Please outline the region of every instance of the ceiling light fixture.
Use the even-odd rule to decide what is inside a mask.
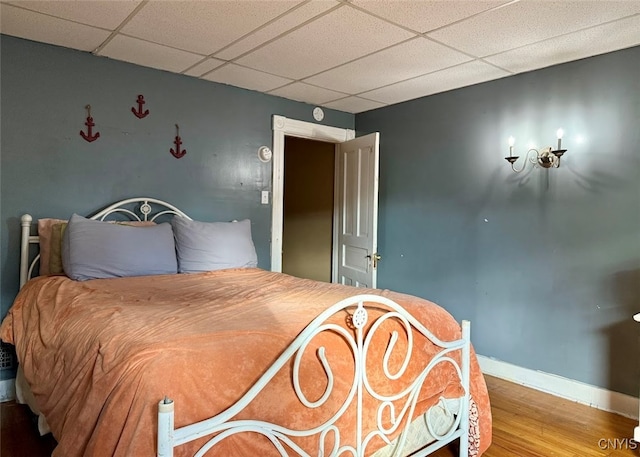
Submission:
[[[511,164],[511,166],[514,172],[519,173],[523,171],[526,166],[527,160],[533,164],[544,168],[558,168],[560,165],[560,159],[567,150],[562,148],[561,142],[564,132],[562,129],[557,129],[557,149],[554,150],[552,147],[547,147],[539,150],[534,148],[530,148],[525,157],[525,161],[520,169],[515,168],[515,163],[519,158],[521,156],[514,156],[513,151],[515,140],[512,136],[508,139],[509,145],[509,156],[504,158]]]

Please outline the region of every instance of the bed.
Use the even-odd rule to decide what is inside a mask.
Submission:
[[[57,236],[31,235],[31,216],[22,217],[21,289],[0,328],[1,340],[15,345],[20,365],[18,396],[31,401],[58,442],[53,456],[178,456],[331,455],[376,456],[427,455],[455,441],[461,456],[480,456],[491,443],[491,414],[486,386],[470,343],[470,323],[459,324],[442,308],[424,299],[385,290],[363,289],[296,278],[257,268],[245,238],[238,240],[236,234],[251,226],[244,221],[213,224],[194,221],[173,205],[153,198],[134,198],[115,203],[87,219],[74,215]],[[65,274],[55,271],[52,252],[46,253],[49,269],[30,280],[40,259],[31,260],[28,246],[52,239],[61,245]],[[92,264],[100,256],[142,264],[118,266],[103,277],[105,266]],[[197,245],[219,235],[213,254]],[[206,262],[224,250],[227,258],[216,258],[214,267]],[[135,240],[113,244],[125,232]],[[167,257],[173,249],[176,271]],[[151,260],[138,254],[153,249]],[[106,238],[95,238],[94,232],[107,232]],[[122,217],[143,227],[129,227]],[[161,232],[164,241],[159,245],[155,235]],[[165,247],[169,235],[175,244]]]

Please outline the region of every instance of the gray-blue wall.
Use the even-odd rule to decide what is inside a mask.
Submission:
[[[356,115],[357,134],[381,131],[379,249],[384,258],[379,267],[379,287],[403,291],[431,299],[448,309],[456,318],[472,320],[472,339],[478,353],[521,366],[551,373],[637,396],[639,378],[638,325],[631,318],[640,308],[640,47],[612,53],[411,101]],[[559,126],[566,130],[564,144],[568,150],[559,169],[534,169],[515,175],[504,158],[508,153],[507,139],[512,134],[516,139],[516,151],[523,155],[529,139],[541,146],[556,146],[555,132]]]
[[[257,156],[259,146],[272,144],[271,118],[275,114],[312,122],[312,105],[98,57],[85,53],[1,35],[1,53],[1,247],[1,316],[5,315],[18,289],[19,217],[27,211],[34,217],[68,217],[72,212],[87,215],[114,201],[135,196],[148,196],[163,199],[177,206],[194,218],[207,221],[250,218],[260,267],[270,268],[271,205],[260,205],[260,190],[271,190],[271,165],[260,162]],[[354,115],[326,109],[323,124],[354,129]],[[79,130],[85,130],[86,104],[90,104],[100,139],[90,144],[80,137]],[[170,153],[176,133],[174,124],[179,124],[186,156],[176,160]],[[138,94],[144,94],[149,116],[141,120],[130,113]]]
[[[633,395],[638,393],[639,366],[637,331],[630,316],[640,310],[640,70],[640,48],[633,48],[355,115],[357,132],[381,131],[379,244],[384,258],[379,267],[379,286],[422,296],[445,306],[457,319],[470,318],[476,352],[525,367],[542,370]],[[28,210],[34,217],[66,217],[73,211],[86,215],[117,199],[145,194],[170,201],[200,220],[223,220],[251,217],[260,266],[268,269],[271,207],[259,204],[259,190],[271,189],[271,165],[258,162],[255,152],[261,144],[271,145],[271,115],[278,114],[312,122],[310,105],[4,36],[0,36],[1,182],[1,316],[5,314],[18,289],[19,216]],[[509,135],[516,137],[516,152],[533,139],[539,146],[554,145],[556,128],[564,128],[567,153],[559,170],[533,170],[515,176],[504,159]],[[90,145],[78,135],[86,116],[84,105],[90,104],[101,138]],[[353,129],[353,115],[326,110],[325,124]],[[168,154],[179,123],[187,155],[179,161]],[[140,121],[130,113],[137,94],[144,94],[151,115]]]

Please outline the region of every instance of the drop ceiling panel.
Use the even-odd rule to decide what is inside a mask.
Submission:
[[[640,2],[636,0],[630,1],[555,1],[523,0],[503,7],[486,12],[469,19],[428,34],[428,36],[468,53],[481,57],[502,52],[595,25],[634,14],[640,12]]]
[[[208,58],[198,63],[184,72],[187,75],[199,77],[219,67],[226,62],[216,59],[212,58]]]
[[[8,5],[3,3],[0,7],[0,30],[4,34],[84,51],[93,51],[109,36],[110,32],[92,27],[61,19]]]
[[[300,79],[314,74],[392,45],[410,38],[413,34],[353,8],[343,6],[295,31],[239,59],[239,63],[257,69],[295,79]]]
[[[363,97],[385,103],[390,104],[408,100],[475,84],[481,82],[501,78],[510,74],[485,63],[478,61],[474,61],[403,82],[361,94]]]
[[[337,99],[344,98],[346,94],[333,91],[298,82],[292,84],[270,92],[270,94],[294,100],[320,105]]]
[[[429,1],[422,1],[354,0],[353,4],[379,16],[383,17],[420,33],[424,33],[506,3],[511,0],[489,1],[485,0]]]
[[[123,61],[135,63],[140,65],[178,73],[193,65],[202,59],[201,55],[194,54],[122,35],[118,35],[111,40],[98,54],[104,56]]]
[[[385,104],[365,99],[358,97],[353,96],[327,103],[322,106],[329,108],[352,113],[357,113],[385,106]]]
[[[55,0],[0,0],[1,33],[31,40],[92,52],[115,59],[268,93],[296,100],[351,112],[358,112],[547,66],[587,57],[640,44],[640,0],[234,0]]]
[[[355,94],[445,68],[471,60],[471,58],[463,54],[424,38],[420,37],[408,41],[312,77],[304,81],[326,88],[351,94]]]
[[[290,30],[317,16],[340,4],[336,1],[320,0],[313,0],[296,8],[262,28],[224,49],[216,54],[216,57],[227,60],[233,59],[276,37],[281,34]]]
[[[134,10],[140,3],[140,1],[109,1],[105,0],[83,1],[29,1],[9,2],[23,8],[60,18],[111,30],[115,30]]]
[[[492,56],[484,59],[503,68],[516,72],[523,72],[562,63],[638,45],[640,45],[640,15],[555,38]],[[585,50],[585,43],[590,44]]]
[[[264,92],[282,86],[291,82],[291,80],[233,64],[227,64],[202,77],[208,80],[232,85],[248,89]]]
[[[121,30],[131,36],[193,52],[208,55],[222,48],[295,6],[301,0],[237,1],[169,1],[153,0],[144,6]]]

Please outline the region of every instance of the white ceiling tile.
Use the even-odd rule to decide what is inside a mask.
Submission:
[[[281,0],[54,0],[0,0],[0,33],[90,52],[128,62],[274,94],[293,99],[355,112],[470,85],[484,81],[620,49],[640,45],[640,0]],[[425,32],[429,39],[418,37],[408,29]],[[109,30],[124,28],[110,41]],[[484,61],[468,61],[475,55],[481,55]],[[225,61],[238,59],[238,66]]]
[[[92,27],[34,12],[15,7],[2,3],[0,7],[0,31],[4,34],[32,40],[85,51],[93,51],[108,38],[110,32]]]
[[[295,6],[302,0],[236,1],[215,0],[211,1],[172,1],[150,0],[122,30],[126,34],[158,43],[202,54],[208,55],[222,48]]]
[[[355,94],[438,70],[468,61],[473,59],[463,54],[424,38],[420,37],[408,41],[312,77],[304,81],[323,87],[351,94]]]
[[[117,35],[97,54],[99,55],[158,69],[175,72],[179,72],[201,60],[202,56],[133,38],[121,35]]]
[[[410,38],[413,34],[355,9],[343,6],[295,31],[239,59],[239,63],[250,67],[295,79],[306,77],[365,55]]]
[[[366,98],[389,104],[396,103],[454,89],[508,76],[508,73],[483,62],[473,61],[406,81],[361,94]]]
[[[451,46],[479,57],[491,55],[598,24],[631,15],[640,12],[640,1],[580,1],[570,0],[556,1],[523,0],[479,15],[433,32],[429,36]]]
[[[218,53],[216,53],[216,57],[227,60],[231,60],[272,39],[283,33],[288,31],[339,4],[336,0],[313,0],[306,3],[274,21],[266,26],[224,49]]]
[[[346,94],[341,93],[321,88],[298,82],[297,82],[270,92],[268,92],[272,95],[280,96],[286,98],[303,102],[320,105],[336,99],[343,98]]]
[[[134,10],[141,3],[139,0],[115,1],[102,0],[82,1],[71,1],[65,0],[49,1],[42,1],[20,0],[11,3],[30,10],[39,12],[56,17],[111,30],[115,30]]]
[[[324,104],[325,107],[342,111],[353,113],[358,113],[385,106],[385,104],[378,102],[361,98],[359,97],[351,96],[345,98]]]
[[[427,32],[470,16],[506,3],[511,0],[467,0],[445,1],[441,0],[429,1],[422,0],[412,1],[365,0],[352,0],[353,4],[382,17],[421,33]]]
[[[187,75],[199,77],[224,64],[224,61],[212,58],[208,58],[196,65],[183,73]]]
[[[204,76],[203,78],[212,81],[263,92],[282,86],[291,82],[291,80],[233,64],[228,64]]]
[[[484,59],[510,71],[519,73],[579,59],[595,55],[613,51],[633,46],[640,45],[640,15],[580,31],[488,57]]]

